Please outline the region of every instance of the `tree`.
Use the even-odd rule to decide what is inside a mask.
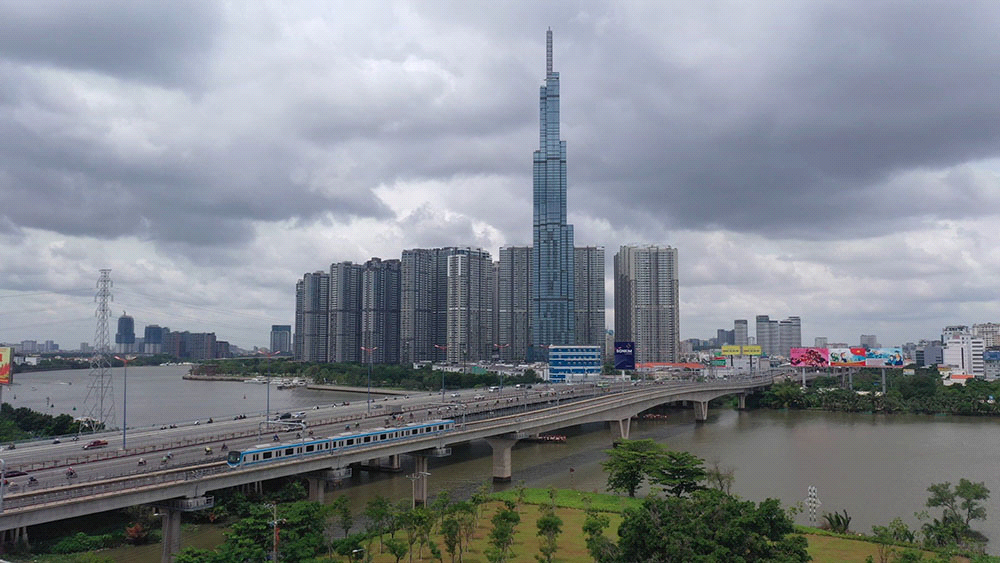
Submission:
[[[616,443],[616,447],[606,451],[609,457],[606,461],[602,462],[602,466],[608,474],[607,490],[626,492],[633,498],[637,490],[642,484],[650,470],[653,460],[663,453],[663,448],[650,439],[643,440],[621,440]]]
[[[395,557],[395,563],[399,563],[402,558],[407,555],[408,551],[407,543],[400,539],[390,538],[384,541],[385,546],[389,551],[391,555]]]
[[[706,469],[706,480],[710,486],[729,495],[735,480],[735,472],[734,468],[727,466],[722,466],[718,460],[715,460],[710,468]]]
[[[489,542],[491,547],[487,549],[487,559],[492,563],[505,563],[509,555],[510,548],[513,543],[515,526],[520,522],[520,515],[515,511],[516,505],[511,501],[505,501],[504,505],[500,507],[491,520],[494,526],[489,535]]]
[[[608,516],[600,513],[592,507],[587,499],[588,503],[585,512],[586,517],[583,526],[583,530],[585,537],[585,543],[589,554],[598,563],[615,561],[618,555],[618,546],[603,534],[610,524]]]
[[[557,538],[561,533],[561,529],[563,522],[561,518],[555,514],[554,507],[552,504],[543,506],[543,512],[536,522],[537,534],[541,539],[539,549],[540,554],[535,556],[540,563],[552,563],[553,557],[557,550]]]
[[[440,526],[442,537],[446,550],[451,557],[452,563],[454,563],[456,552],[461,552],[461,527],[458,521],[454,515],[449,515],[443,519]]]
[[[344,532],[344,537],[348,537],[350,529],[353,525],[353,516],[351,512],[350,502],[347,496],[341,495],[334,500],[329,506],[332,513],[337,517],[339,525]]]
[[[733,560],[789,563],[809,560],[804,537],[791,534],[794,530],[792,520],[774,499],[765,500],[758,505],[714,490],[698,490],[689,497],[648,497],[640,508],[627,510],[619,530],[618,551],[613,558],[606,558],[599,561],[631,562],[636,561],[667,561],[700,562]]]
[[[706,479],[706,472],[703,466],[703,460],[687,452],[673,451],[666,451],[663,457],[658,458],[653,462],[655,468],[650,471],[650,480],[662,486],[674,496],[683,496],[705,488],[700,483]]]
[[[943,508],[942,518],[924,524],[922,528],[926,544],[930,546],[944,546],[952,544],[965,545],[979,543],[985,543],[986,539],[981,533],[972,530],[971,525],[972,520],[986,519],[986,510],[982,503],[989,498],[990,492],[983,482],[975,483],[963,478],[953,490],[950,482],[932,484],[927,489],[930,495],[925,504],[931,508]]]
[[[382,536],[388,531],[393,515],[393,505],[387,498],[381,495],[377,495],[367,503],[365,510],[365,515],[368,521],[366,529],[370,537],[378,536],[379,540],[379,553],[383,553],[383,547]]]

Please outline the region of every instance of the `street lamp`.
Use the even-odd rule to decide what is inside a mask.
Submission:
[[[368,378],[367,401],[367,415],[370,416],[371,412],[371,381],[372,371],[373,355],[374,351],[378,349],[378,347],[370,347],[370,348],[362,346],[361,349],[369,354],[369,367]]]
[[[114,356],[114,358],[122,361],[124,365],[123,376],[123,450],[125,450],[127,443],[127,366],[129,361],[135,357],[133,356]]]
[[[417,482],[431,475],[431,473],[427,472],[421,472],[417,471],[411,475],[407,475],[407,478],[411,480],[412,488],[412,508],[416,509]]]
[[[442,370],[442,377],[441,396],[441,400],[443,404],[445,401],[445,370]],[[434,344],[434,348],[442,350],[447,350],[447,345],[442,345]],[[433,367],[433,361],[432,364]]]
[[[498,349],[498,354],[501,360],[502,360],[503,349],[509,347],[510,343],[501,345],[499,344],[494,344],[494,347]],[[500,391],[501,397],[503,390],[503,372],[504,371],[500,370]]]

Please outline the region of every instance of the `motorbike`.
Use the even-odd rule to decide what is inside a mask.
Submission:
[[[211,447],[207,447],[207,445],[204,449],[205,456],[206,455],[211,455],[213,451]]]
[[[146,461],[144,458],[139,458],[137,465],[140,466],[145,466],[147,462]]]
[[[77,475],[76,471],[71,468],[67,469],[65,473],[67,478],[75,478]]]

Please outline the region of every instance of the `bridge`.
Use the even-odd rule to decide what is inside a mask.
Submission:
[[[735,394],[744,408],[746,395],[771,385],[776,379],[769,376],[729,381],[616,384],[609,388],[577,385],[519,389],[452,399],[436,394],[383,400],[370,416],[365,405],[331,407],[310,411],[308,428],[324,436],[343,431],[341,424],[362,430],[436,418],[455,419],[456,429],[447,433],[367,446],[325,456],[290,459],[246,468],[230,469],[218,451],[223,442],[233,449],[245,449],[268,441],[276,423],[250,419],[131,435],[132,448],[79,453],[80,443],[56,445],[42,444],[4,453],[8,470],[21,470],[38,476],[36,485],[9,486],[0,498],[0,540],[27,541],[27,527],[32,525],[143,504],[157,506],[163,516],[163,561],[170,561],[180,546],[180,513],[212,507],[211,491],[240,486],[258,486],[262,481],[298,475],[307,479],[310,500],[322,502],[327,482],[349,477],[352,465],[388,459],[389,466],[399,469],[399,455],[406,454],[415,458],[414,502],[426,502],[428,457],[449,455],[451,445],[483,438],[493,450],[492,478],[496,483],[512,480],[512,448],[519,440],[552,430],[592,422],[609,422],[617,435],[628,439],[631,418],[648,409],[684,400],[694,407],[696,421],[707,420],[709,400]],[[137,465],[140,456],[158,456],[169,451],[171,458]],[[79,477],[68,478],[63,474],[70,465]],[[296,438],[281,442],[294,445]],[[10,480],[24,482],[24,476]],[[120,436],[105,436],[109,441]],[[390,410],[398,414],[381,414]]]

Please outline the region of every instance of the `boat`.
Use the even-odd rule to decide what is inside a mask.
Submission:
[[[258,376],[249,379],[245,379],[243,383],[265,384],[269,381],[266,379],[262,377]]]

